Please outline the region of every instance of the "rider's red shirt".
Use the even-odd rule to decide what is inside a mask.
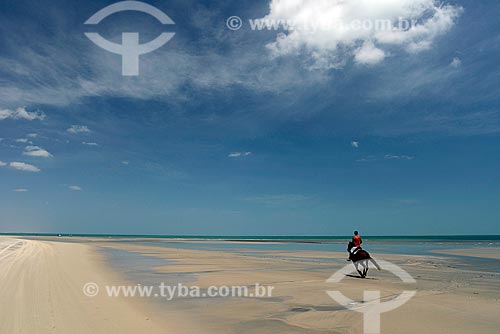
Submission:
[[[352,241],[355,247],[360,247],[362,243],[362,240],[360,236],[358,234],[357,236],[353,236]]]

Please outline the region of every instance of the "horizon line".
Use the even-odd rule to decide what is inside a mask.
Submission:
[[[67,236],[100,237],[104,236],[111,237],[166,237],[189,238],[258,238],[316,238],[349,237],[352,235],[301,235],[297,234],[293,235],[224,235],[211,234],[209,235],[195,234],[139,234],[103,233],[68,233],[46,232],[1,232],[0,235],[7,236]],[[372,235],[366,234],[365,237],[389,238],[406,237],[488,237],[500,237],[500,234],[410,234],[404,235],[400,234],[388,235]]]

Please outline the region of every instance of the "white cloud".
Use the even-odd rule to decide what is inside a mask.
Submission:
[[[384,159],[389,160],[413,160],[414,158],[414,157],[406,155],[396,155],[386,154],[384,157]]]
[[[361,158],[356,160],[356,162],[372,162],[384,160],[411,160],[415,159],[415,157],[407,155],[399,155],[387,154],[382,157],[372,155],[364,157]]]
[[[369,65],[374,65],[384,60],[386,56],[385,52],[379,48],[375,47],[372,42],[364,42],[363,46],[356,50],[354,56],[355,61],[360,64]]]
[[[9,165],[10,167],[21,171],[32,172],[40,172],[41,170],[37,167],[33,165],[21,162],[11,162]]]
[[[0,161],[0,167],[3,167],[7,165],[7,163]]]
[[[40,157],[49,158],[54,156],[51,154],[46,150],[40,147],[36,146],[28,146],[25,148],[25,152],[24,150],[23,155],[36,157]]]
[[[99,146],[97,143],[93,142],[84,142],[86,141],[82,142],[83,145],[92,146]]]
[[[125,165],[129,165],[131,163],[128,161],[122,161],[121,163]]]
[[[15,192],[20,192],[18,193],[24,192],[28,192],[28,189],[22,188],[17,188],[12,190]]]
[[[369,156],[363,157],[356,160],[356,162],[371,162],[379,160],[376,158],[378,157],[372,156],[371,155]]]
[[[38,134],[36,133],[29,133],[31,134],[27,134],[27,137],[33,138],[37,138],[38,136]]]
[[[0,121],[7,119],[19,120],[21,119],[30,121],[37,120],[43,120],[46,116],[43,112],[39,111],[35,112],[31,112],[27,111],[25,107],[20,107],[15,110],[5,109],[0,109]]]
[[[263,19],[289,22],[293,28],[284,27],[285,34],[279,34],[274,42],[267,45],[273,55],[278,56],[298,54],[304,50],[310,55],[315,67],[328,68],[341,68],[351,59],[360,64],[373,65],[382,61],[388,55],[388,50],[397,48],[413,53],[429,49],[436,37],[444,34],[451,29],[462,11],[461,7],[443,4],[436,0],[353,0],[345,1],[323,0],[271,0],[269,14]]]
[[[86,126],[78,125],[72,125],[71,127],[67,129],[67,133],[68,132],[72,134],[90,133],[90,129]]]
[[[360,143],[357,141],[352,141],[351,144],[351,146],[355,148],[359,148]]]
[[[455,68],[459,68],[462,64],[462,62],[460,58],[456,57],[455,56],[450,64],[451,67]]]
[[[229,154],[228,157],[232,158],[236,158],[241,157],[248,156],[252,154],[252,152],[233,152]]]
[[[20,139],[16,139],[15,142],[20,143],[27,143],[30,141],[26,138],[18,138]]]
[[[72,186],[68,186],[68,189],[75,191],[82,191],[82,188],[78,186],[74,185],[70,185]]]

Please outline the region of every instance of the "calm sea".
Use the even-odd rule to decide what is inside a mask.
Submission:
[[[179,248],[204,249],[231,249],[264,250],[305,250],[328,251],[345,251],[347,242],[350,240],[351,236],[203,236],[181,235],[129,235],[63,234],[64,237],[104,238],[108,241],[115,242],[137,243],[156,246]],[[500,235],[487,236],[483,235],[461,235],[457,236],[363,236],[363,247],[373,253],[383,253],[417,255],[423,255],[435,250],[441,250],[461,248],[500,248]],[[57,237],[57,234],[14,234],[26,236],[42,236]]]

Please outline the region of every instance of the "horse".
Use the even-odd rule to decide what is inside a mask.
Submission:
[[[350,255],[350,258],[359,274],[360,274],[361,278],[366,278],[367,273],[369,268],[369,262],[372,262],[375,267],[380,271],[380,267],[376,261],[372,258],[368,252],[360,248],[355,253]],[[359,266],[360,267],[361,265],[362,269],[360,270]]]

